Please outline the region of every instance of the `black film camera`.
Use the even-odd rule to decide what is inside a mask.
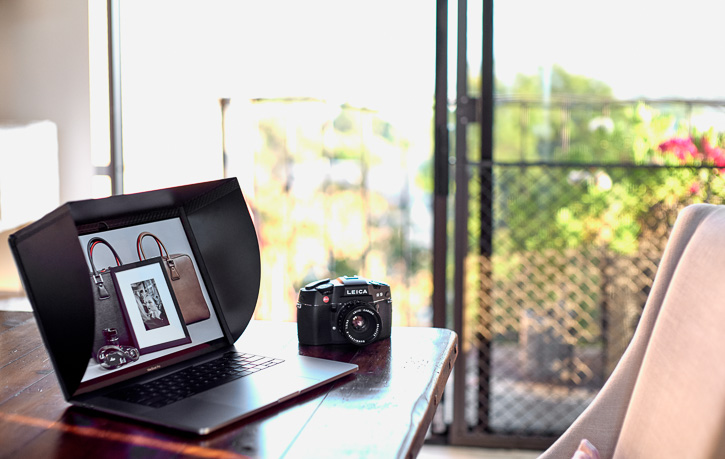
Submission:
[[[342,344],[349,343],[362,346],[391,336],[392,302],[389,285],[357,277],[346,276],[332,280],[324,279],[310,283],[300,290],[297,308],[298,339],[300,344],[309,345]]]

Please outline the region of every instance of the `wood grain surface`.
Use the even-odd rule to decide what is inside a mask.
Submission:
[[[240,349],[277,356],[299,354],[353,363],[360,367],[357,373],[317,389],[207,436],[193,436],[75,407],[64,401],[32,313],[0,311],[0,457],[35,458],[65,457],[82,458],[129,457],[139,458],[194,457],[210,458],[267,457],[305,458],[344,457],[411,458],[416,456],[422,445],[457,356],[457,335],[450,330],[429,328],[393,328],[392,337],[364,347],[346,346],[300,346],[297,341],[296,324],[253,321],[237,344]]]

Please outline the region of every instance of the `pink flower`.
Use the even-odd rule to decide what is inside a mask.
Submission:
[[[705,154],[706,159],[711,161],[714,166],[718,168],[720,173],[725,172],[725,151],[724,149],[714,145],[711,145],[709,140],[705,137],[703,137],[701,142],[702,148]]]
[[[700,190],[701,185],[700,184],[699,182],[695,181],[690,185],[689,190],[688,188],[689,193],[693,195],[698,193]]]
[[[717,166],[721,166],[725,165],[725,150],[717,146],[712,146],[707,138],[703,138],[701,144],[707,158],[713,160],[713,163]]]
[[[697,147],[689,136],[688,138],[673,138],[660,144],[658,149],[664,153],[671,153],[683,163],[691,159],[698,157],[699,153]]]
[[[691,161],[701,161],[705,164],[714,166],[719,174],[725,174],[725,149],[711,143],[707,136],[703,136],[698,140],[691,137],[685,138],[672,138],[659,144],[658,148],[662,154],[672,154],[679,160],[681,164],[686,164]],[[698,149],[697,143],[702,148]]]

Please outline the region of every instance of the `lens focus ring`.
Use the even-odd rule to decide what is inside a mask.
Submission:
[[[381,328],[381,320],[379,315],[371,305],[361,301],[357,300],[346,303],[342,307],[338,315],[338,329],[348,342],[357,345],[366,345],[376,340],[379,335]]]

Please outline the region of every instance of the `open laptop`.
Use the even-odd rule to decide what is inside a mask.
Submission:
[[[184,431],[203,435],[356,371],[357,365],[296,355],[275,356],[257,352],[250,354],[234,346],[252,318],[260,286],[260,259],[256,231],[236,178],[211,182],[95,200],[70,202],[10,236],[9,242],[23,283],[66,400],[76,405]]]

